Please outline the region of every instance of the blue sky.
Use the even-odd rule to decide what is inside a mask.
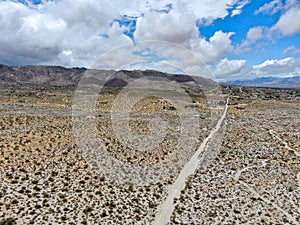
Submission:
[[[278,12],[272,15],[265,13],[259,13],[257,14],[254,12],[265,4],[272,1],[252,1],[244,7],[243,12],[239,15],[233,17],[229,16],[224,18],[215,20],[212,25],[204,26],[200,26],[199,29],[200,35],[202,35],[207,39],[211,37],[216,31],[221,30],[228,32],[234,31],[234,34],[231,39],[236,46],[245,40],[247,35],[247,31],[252,27],[261,26],[270,28],[278,21],[282,13],[278,11]],[[283,51],[290,46],[294,45],[296,48],[300,48],[300,34],[295,34],[287,37],[279,37],[272,39],[268,40],[264,40],[264,43],[262,43],[263,50],[259,48],[256,50],[255,45],[253,50],[246,52],[231,53],[227,54],[228,57],[236,59],[242,58],[247,59],[247,65],[254,65],[263,62],[268,59],[275,59],[279,57],[283,57],[292,56],[300,57],[300,52],[297,54],[283,54]]]
[[[110,59],[106,61],[105,68],[116,69],[130,67],[130,63],[144,65],[143,69],[150,69],[154,64],[171,65],[194,75],[201,75],[201,64],[205,64],[212,70],[217,80],[229,80],[267,76],[293,76],[300,75],[300,14],[300,0],[205,0],[201,1],[187,0],[151,0],[145,1],[131,0],[116,0],[112,1],[104,0],[6,0],[0,2],[0,28],[2,32],[0,39],[0,63],[12,65],[42,64],[53,65],[60,65],[69,67],[78,66],[90,67],[102,57],[109,55]],[[197,56],[201,57],[201,62],[193,61],[178,55],[178,49],[174,45],[184,48]],[[140,42],[154,40],[162,45],[139,46]],[[132,45],[132,50],[125,47],[127,52],[120,50],[120,46]],[[158,69],[165,67],[156,65]],[[165,43],[169,43],[167,49]]]

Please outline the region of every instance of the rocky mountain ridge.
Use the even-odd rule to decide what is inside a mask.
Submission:
[[[119,71],[109,70],[89,70],[85,68],[67,68],[59,66],[8,66],[0,63],[0,84],[40,84],[60,86],[77,85],[85,73],[93,74],[90,79],[89,83],[103,83],[103,80],[97,78],[97,74],[101,74],[105,73],[106,75],[111,77],[105,84],[106,86],[115,87],[122,87],[127,85],[131,81],[138,78],[147,77],[160,77],[169,79],[171,81],[175,81],[182,86],[191,87],[195,86],[195,83],[205,86],[214,86],[218,83],[210,79],[180,74],[172,74],[151,70],[147,70],[143,71],[139,70],[129,71],[123,70]]]

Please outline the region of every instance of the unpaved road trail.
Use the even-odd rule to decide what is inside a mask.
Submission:
[[[152,225],[164,225],[168,223],[173,212],[175,208],[174,198],[179,198],[181,191],[185,188],[187,178],[193,174],[196,170],[202,158],[198,156],[201,156],[205,152],[206,146],[209,141],[217,132],[220,128],[226,116],[228,108],[229,98],[228,96],[224,110],[222,115],[218,121],[217,124],[208,136],[206,137],[190,160],[184,166],[179,175],[173,184],[168,189],[168,195],[166,199],[158,208],[155,219]]]

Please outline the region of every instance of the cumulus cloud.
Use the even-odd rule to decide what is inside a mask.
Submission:
[[[53,56],[59,53],[60,45],[55,43],[58,38],[61,34],[61,31],[65,26],[64,22],[56,18],[52,18],[48,15],[43,16],[37,13],[33,10],[19,3],[4,1],[6,2],[0,2],[0,25],[1,33],[0,37],[1,59],[24,61],[30,62],[37,58],[41,60],[51,60]]]
[[[256,9],[255,14],[264,13],[270,14],[274,14],[283,9],[283,7],[282,0],[274,0],[268,3],[266,3],[261,7],[257,10]]]
[[[247,41],[252,42],[254,42],[262,38],[263,36],[263,27],[253,27],[252,29],[251,27],[247,33]]]
[[[212,0],[204,1],[182,0],[188,7],[189,11],[193,11],[196,17],[199,18],[203,18],[208,17],[205,15],[210,15],[211,18],[223,18],[228,15],[228,11],[227,10],[231,4],[238,1],[228,1],[224,0],[216,1]]]
[[[280,18],[278,22],[273,26],[271,30],[277,30],[282,34],[285,36],[287,36],[292,35],[296,33],[300,33],[300,23],[298,22],[300,19],[300,6],[298,6],[290,9],[283,14]]]
[[[8,1],[0,2],[0,27],[1,31],[0,42],[0,61],[10,64],[55,64],[67,66],[89,66],[91,62],[96,56],[117,45],[130,42],[129,38],[123,34],[122,29],[118,24],[109,24],[113,17],[109,19],[101,14],[103,10],[99,7],[95,7],[90,13],[89,10],[84,11],[81,20],[76,22],[70,16],[73,12],[66,13],[60,12],[61,6],[65,9],[72,8],[71,2],[67,1],[55,2],[46,2],[44,6],[39,6],[39,9],[28,7],[20,3]],[[79,1],[77,3],[82,5],[87,4],[86,8],[91,9],[91,1]],[[110,35],[110,38],[106,38],[98,34],[103,31]],[[78,10],[75,6],[75,15],[79,14]],[[92,20],[93,16],[97,21]],[[72,2],[76,6],[75,1]],[[90,2],[88,4],[83,2]]]
[[[236,15],[241,14],[244,7],[246,5],[251,1],[247,0],[217,0],[219,1],[211,0],[202,1],[186,0],[177,1],[182,3],[181,8],[183,4],[187,12],[191,12],[195,17],[201,25],[202,24],[209,25],[213,23],[214,20],[220,18],[224,18],[230,14],[232,17]]]
[[[167,41],[181,45],[202,55],[208,64],[216,63],[224,53],[233,50],[230,38],[233,33],[217,32],[208,40],[199,36],[198,28],[195,24],[199,20],[212,21],[218,18],[223,18],[229,14],[229,10],[236,9],[241,10],[245,4],[246,0],[223,0],[217,1],[209,0],[201,2],[189,0],[164,0],[160,1],[152,0],[146,1],[130,0],[120,0],[112,1],[104,0],[100,2],[96,0],[68,0],[42,1],[37,6],[28,0],[23,1],[23,4],[17,1],[0,1],[0,27],[1,31],[0,42],[0,62],[14,65],[35,64],[54,64],[66,66],[84,66],[88,67],[104,53],[120,45],[129,44],[136,41],[151,39]],[[122,20],[125,16],[132,19],[131,27]],[[131,36],[127,35],[130,30]]]
[[[115,17],[118,16],[118,11],[109,4],[109,2],[105,0],[100,4],[95,0],[65,0],[56,2],[50,1],[45,3],[44,7],[50,15],[56,18],[60,18],[64,20],[69,26],[78,26],[82,29],[89,28],[86,30],[84,32],[92,33],[96,31],[100,28],[104,29],[110,26],[108,26]],[[105,5],[105,7],[102,6]]]
[[[257,27],[253,27],[248,30],[246,38],[239,46],[237,46],[236,50],[239,51],[249,51],[253,49],[250,46],[254,44],[254,45],[256,44],[266,36],[268,32],[268,29],[265,27],[259,26]]]
[[[242,9],[245,8],[243,7],[250,3],[250,0],[243,0],[241,1],[236,4],[237,6],[232,10],[231,17],[238,15],[242,13]]]
[[[299,75],[300,73],[300,59],[298,59],[289,57],[287,58],[272,60],[267,60],[264,62],[258,65],[253,66],[252,69],[251,73],[253,77],[272,76],[276,75],[277,76],[290,76]]]
[[[212,64],[219,60],[224,53],[232,50],[233,48],[230,38],[234,33],[230,32],[226,33],[222,31],[217,31],[208,41],[203,37],[199,37],[198,30],[194,22],[195,20],[195,15],[191,14],[183,13],[179,13],[175,10],[167,14],[153,13],[149,13],[142,17],[138,19],[136,29],[134,36],[137,41],[144,40],[155,40],[166,41],[177,44],[181,45],[193,51],[198,54],[202,57],[203,61],[208,64]],[[180,10],[184,10],[182,7]],[[171,57],[172,55],[167,56]]]
[[[110,69],[133,68],[155,68],[163,70],[168,67],[170,71],[183,71],[190,74],[205,76],[211,72],[207,70],[207,66],[215,65],[215,73],[219,79],[231,79],[243,77],[248,78],[278,74],[283,75],[299,74],[300,59],[288,58],[276,60],[267,60],[259,65],[246,66],[246,60],[231,60],[225,57],[227,53],[234,50],[231,38],[234,32],[216,31],[208,40],[199,34],[199,26],[211,24],[215,19],[239,15],[250,0],[208,0],[204,1],[184,0],[150,0],[146,1],[132,0],[101,1],[95,0],[59,0],[43,1],[37,5],[28,0],[24,0],[23,4],[14,0],[0,1],[0,62],[14,65],[35,64],[44,64],[70,66],[80,66]],[[265,37],[273,32],[288,36],[300,32],[300,26],[297,22],[300,18],[300,3],[296,0],[274,0],[260,7],[255,13],[266,13],[271,14],[282,12],[278,21],[271,29],[259,26],[250,28],[245,39],[236,49],[244,51],[263,42]],[[297,48],[291,44],[283,53],[297,53]],[[154,42],[146,42],[140,45],[144,40],[157,40]]]
[[[199,54],[207,64],[213,64],[217,62],[222,56],[223,54],[232,50],[233,50],[232,42],[231,42],[230,38],[234,33],[230,32],[226,33],[222,31],[218,31],[207,41],[203,38],[197,39],[199,40],[194,40],[194,42],[192,45],[192,50]]]
[[[125,69],[156,69],[165,72],[187,74],[206,77],[210,78],[214,78],[213,74],[205,63],[198,54],[196,54],[192,51],[179,45],[173,43],[162,41],[139,41],[134,44],[130,44],[118,47],[99,58],[97,62],[91,67],[99,69],[109,69],[113,68],[118,70]]]
[[[218,78],[218,76],[223,76],[232,74],[239,73],[244,66],[245,66],[246,62],[246,60],[230,60],[226,58],[224,58],[218,63],[214,72]]]
[[[284,72],[289,69],[293,69],[297,68],[298,69],[300,67],[299,60],[289,57],[287,58],[280,59],[274,60],[267,60],[262,63],[258,65],[253,66],[254,69],[259,69],[257,70],[263,71],[272,72],[270,73]]]
[[[193,16],[188,14],[180,14],[173,12],[166,14],[148,12],[145,16],[138,19],[136,27],[135,38],[138,40],[151,40],[155,39],[172,42],[180,44],[183,44],[191,38],[197,36],[197,30],[195,24],[195,20]]]
[[[260,13],[263,13],[272,15],[278,12],[283,12],[287,11],[292,8],[299,6],[299,1],[297,0],[284,0],[286,1],[280,0],[273,0],[265,4],[254,12],[255,16],[256,15]]]
[[[300,59],[289,57],[281,59],[267,60],[260,64],[252,66],[246,66],[241,69],[240,72],[229,74],[231,75],[221,75],[217,77],[221,80],[226,80],[247,79],[270,76],[284,77],[291,76],[299,76],[300,74]]]
[[[296,21],[299,21],[300,17],[300,2],[297,0],[288,0],[284,1],[280,0],[274,0],[270,2],[265,4],[257,10],[256,9],[255,14],[264,13],[272,15],[273,14],[280,12],[281,14],[279,19],[276,24],[272,27],[271,26],[270,32],[273,33],[274,31],[278,32],[284,36],[287,36],[295,34],[300,32],[300,24]]]

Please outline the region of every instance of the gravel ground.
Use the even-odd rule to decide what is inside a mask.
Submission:
[[[153,220],[158,207],[167,196],[167,189],[174,181],[184,161],[180,161],[177,167],[155,182],[143,185],[137,185],[129,181],[120,184],[93,167],[83,155],[74,136],[72,114],[72,90],[54,89],[27,93],[20,92],[6,93],[3,89],[0,104],[0,222],[11,220],[18,224],[150,224]],[[188,179],[179,199],[175,199],[175,210],[172,215],[170,224],[300,224],[300,218],[300,173],[299,151],[300,135],[299,98],[291,96],[289,91],[276,91],[276,98],[263,90],[249,89],[237,89],[233,91],[228,114],[217,138],[208,143],[205,153],[194,175]],[[136,151],[127,148],[115,135],[109,119],[113,94],[108,94],[98,99],[96,118],[97,134],[107,146],[109,152],[120,161],[134,166],[153,165],[158,162],[166,160],[173,155],[176,144],[180,122],[177,111],[173,109],[169,103],[155,98],[150,98],[133,108],[129,125],[134,132],[147,135],[154,114],[169,123],[167,137],[155,151]],[[199,147],[214,125],[210,118],[209,110],[201,98],[195,97],[194,103],[187,106],[198,110],[197,115],[201,125],[195,147]],[[183,154],[178,159],[188,157]],[[278,100],[278,95],[284,98]],[[220,114],[221,110],[214,110]]]

